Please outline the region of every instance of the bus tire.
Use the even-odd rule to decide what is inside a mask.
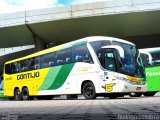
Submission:
[[[129,96],[132,97],[141,97],[142,93],[129,93]]]
[[[22,95],[19,89],[20,88],[16,88],[14,91],[14,100],[18,101],[22,99]]]
[[[22,89],[22,99],[25,100],[33,100],[33,97],[29,96],[29,91],[27,87],[26,87]]]
[[[95,88],[93,84],[94,83],[89,82],[87,83],[83,86],[82,92],[83,96],[87,99],[95,99],[96,97],[96,93]]]
[[[149,96],[153,96],[157,93],[155,92],[146,92],[142,94],[147,97]]]

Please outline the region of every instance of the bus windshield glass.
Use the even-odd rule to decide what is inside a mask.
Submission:
[[[141,58],[144,66],[146,69],[146,67],[150,67],[159,66],[160,64],[160,47],[155,47],[153,48],[147,48],[139,49]]]
[[[115,41],[113,41],[112,44],[115,45],[121,46],[124,50],[124,58],[121,58],[121,63],[122,65],[121,70],[126,74],[137,77],[143,77],[144,72],[143,68],[143,64],[141,59],[140,56],[138,49],[133,45],[128,44]]]
[[[143,66],[139,53],[138,49],[133,45],[129,44],[116,41],[108,42],[110,41],[103,42],[105,41],[99,41],[97,42],[92,42],[91,45],[96,53],[98,58],[99,58],[100,63],[102,64],[100,51],[103,46],[111,45],[115,45],[120,46],[124,49],[124,58],[119,58],[121,59],[120,62],[121,63],[120,67],[121,73],[136,77],[143,77],[144,75],[144,71]]]
[[[148,54],[142,53],[140,53],[140,54],[143,64],[144,67],[150,67],[152,64],[150,60],[149,61],[149,57]]]

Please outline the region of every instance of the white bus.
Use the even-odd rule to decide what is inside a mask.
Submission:
[[[109,37],[95,36],[93,37],[88,37],[61,45],[48,49],[29,55],[25,57],[19,58],[5,63],[4,76],[4,95],[17,100],[26,100],[31,99],[35,96],[40,99],[52,99],[56,95],[67,95],[71,98],[76,98],[78,94],[82,94],[86,99],[94,99],[98,96],[107,96],[111,98],[115,98],[133,92],[142,92],[146,90],[144,71],[139,55],[139,51],[133,43],[120,39]]]

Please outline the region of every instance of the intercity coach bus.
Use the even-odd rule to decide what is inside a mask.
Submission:
[[[78,40],[57,46],[14,60],[6,62],[4,68],[4,95],[9,97],[10,99],[21,100],[21,99],[26,100],[32,99],[35,95],[38,99],[51,99],[55,96],[60,95],[67,95],[71,98],[77,98],[77,95],[81,94],[87,99],[94,99],[98,96],[106,96],[110,98],[115,98],[119,96],[124,94],[128,94],[132,92],[142,92],[146,90],[145,77],[144,70],[138,50],[134,44],[130,42],[116,38],[99,36],[94,36],[92,37],[88,37]]]
[[[131,93],[130,96],[133,97],[139,97],[143,94],[145,96],[154,96],[159,90],[160,92],[160,47],[156,47],[158,48],[150,48],[140,49],[140,54],[143,64],[145,68],[146,78],[146,92],[142,93]]]

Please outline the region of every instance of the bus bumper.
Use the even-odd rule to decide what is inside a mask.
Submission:
[[[147,85],[146,84],[144,85],[137,85],[125,82],[123,82],[119,84],[119,92],[146,92]]]

